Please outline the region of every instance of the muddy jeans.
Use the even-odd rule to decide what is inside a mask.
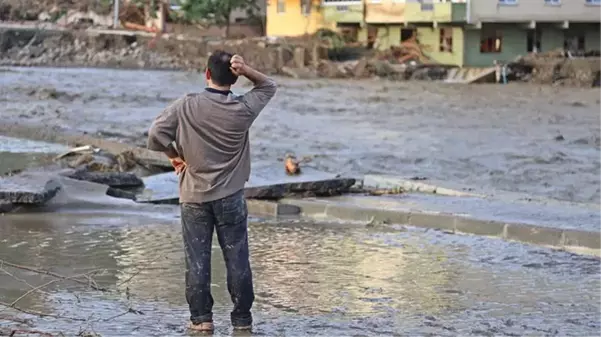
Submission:
[[[251,268],[250,268],[247,232],[247,207],[242,190],[234,194],[219,200],[199,204],[183,203],[181,208],[182,227],[186,262],[186,296],[191,315],[190,320],[195,324],[206,322],[212,322],[212,309],[214,302],[210,291],[211,277],[211,253],[213,230],[217,230],[217,237],[223,253],[227,271],[227,285],[234,307],[231,313],[231,321],[234,326],[247,326],[252,324],[252,317],[250,312],[254,299]]]

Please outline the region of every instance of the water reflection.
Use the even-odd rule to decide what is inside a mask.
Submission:
[[[257,300],[254,308],[257,319],[257,331],[266,335],[331,334],[389,335],[398,332],[446,334],[450,332],[470,333],[475,329],[528,333],[520,324],[498,328],[494,324],[511,320],[539,328],[555,328],[565,325],[563,314],[582,324],[570,329],[584,333],[591,332],[599,320],[599,262],[551,252],[538,256],[512,244],[492,240],[449,236],[439,233],[355,228],[309,224],[279,224],[256,222],[251,225],[250,236]],[[182,327],[187,317],[183,279],[183,255],[178,218],[167,221],[136,221],[124,216],[119,226],[90,218],[62,217],[41,214],[36,217],[5,216],[0,218],[0,257],[15,263],[48,269],[68,276],[100,268],[108,270],[96,278],[98,283],[120,291],[107,293],[91,292],[69,283],[47,288],[45,293],[33,293],[18,303],[23,307],[77,317],[96,317],[95,330],[105,335],[134,334],[147,335],[184,334]],[[225,283],[225,270],[218,244],[213,240],[213,294],[215,298],[215,314],[221,329],[217,334],[229,334],[227,320],[231,306]],[[29,288],[23,283],[5,274],[0,276],[0,301],[11,302]],[[561,260],[552,269],[528,270],[519,264],[536,258]],[[9,268],[4,268],[34,286],[48,282],[50,278]],[[65,331],[77,328],[75,323],[40,320],[37,325]],[[105,322],[101,320],[124,311],[131,306],[145,315],[130,314]],[[579,276],[568,278],[559,268],[569,268]],[[149,320],[157,323],[145,327]],[[573,265],[588,266],[579,269]]]

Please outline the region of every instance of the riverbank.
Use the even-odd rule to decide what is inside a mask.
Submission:
[[[492,82],[505,80],[541,84],[563,85],[573,87],[584,87],[599,86],[600,74],[599,57],[568,58],[560,51],[526,55],[507,65],[507,78],[501,79],[501,68],[497,69],[499,78],[495,77],[494,68],[472,68],[460,69],[454,66],[442,64],[420,64],[413,61],[400,63],[395,51],[377,51],[348,46],[333,48],[326,38],[317,35],[291,39],[272,39],[261,37],[233,40],[192,37],[180,34],[166,34],[158,35],[142,32],[93,28],[83,29],[69,29],[47,23],[28,24],[2,23],[0,27],[0,66],[104,67],[108,68],[200,71],[205,68],[206,59],[211,52],[218,49],[243,55],[248,62],[265,73],[305,79],[328,78],[384,78],[399,81],[414,80],[445,81],[452,83]]]

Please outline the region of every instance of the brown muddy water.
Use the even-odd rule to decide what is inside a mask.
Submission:
[[[365,224],[259,219],[251,220],[249,232],[256,292],[254,336],[280,336],[535,335],[558,336],[598,335],[601,328],[600,259],[505,241],[395,226],[366,228]],[[454,86],[425,83],[397,83],[377,81],[303,81],[280,79],[278,96],[257,121],[252,133],[254,164],[282,169],[279,159],[289,152],[313,157],[312,166],[325,171],[355,175],[374,173],[427,177],[491,189],[518,191],[553,198],[596,203],[599,198],[599,90],[520,86]],[[93,279],[109,292],[94,291],[70,282],[55,283],[18,301],[19,307],[76,319],[35,317],[0,308],[0,328],[30,328],[9,318],[30,318],[33,329],[71,336],[94,331],[103,336],[194,336],[184,329],[187,318],[183,279],[184,268],[178,207],[143,205],[102,196],[79,197],[77,188],[56,199],[56,210],[0,216],[0,259],[53,271],[68,276],[99,269]],[[201,88],[198,74],[92,69],[12,69],[0,73],[1,122],[56,126],[75,131],[94,133],[136,144],[144,141],[143,134],[159,110],[180,94]],[[213,247],[213,291],[217,336],[234,334],[228,324],[230,304],[221,254],[215,240]],[[33,156],[43,162],[47,152],[61,152],[63,147],[0,138],[0,168],[9,169]],[[10,303],[30,289],[53,279],[3,265],[0,269],[0,301]]]
[[[598,334],[600,327],[600,267],[598,259],[496,240],[397,227],[375,228],[339,223],[309,223],[301,221],[274,221],[253,219],[249,232],[256,292],[254,336],[313,336],[496,335],[519,336],[524,335],[577,336]],[[193,335],[183,328],[188,316],[183,292],[183,252],[176,206],[164,206],[154,215],[150,208],[143,214],[82,214],[82,209],[49,214],[6,215],[0,219],[0,258],[68,275],[102,269],[95,279],[98,285],[111,289],[105,293],[89,290],[68,282],[47,287],[43,293],[33,293],[19,302],[20,307],[85,320],[81,322],[62,319],[29,317],[37,330],[74,336],[81,331],[93,331],[103,336],[170,336]],[[228,319],[231,306],[225,283],[225,272],[218,244],[213,242],[213,292],[218,336],[232,334]],[[0,300],[10,303],[29,289],[24,282],[37,286],[52,279],[4,266],[12,276],[0,272]],[[17,328],[17,324],[1,319],[2,315],[17,315],[9,310],[0,313],[0,327]]]
[[[251,132],[253,163],[281,168],[279,160],[288,152],[314,157],[311,165],[323,171],[355,175],[371,173],[426,177],[491,190],[507,190],[565,200],[598,204],[600,200],[600,120],[599,89],[582,89],[527,85],[455,85],[427,82],[391,82],[379,80],[297,80],[278,78],[279,88],[278,94],[258,119]],[[202,90],[201,75],[192,73],[98,69],[7,68],[1,74],[2,121],[55,126],[76,131],[95,133],[132,143],[144,144],[144,133],[160,110],[183,93]],[[248,83],[243,83],[236,91],[248,90]]]

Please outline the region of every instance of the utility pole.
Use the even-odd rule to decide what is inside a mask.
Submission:
[[[114,29],[118,29],[119,27],[119,0],[114,0],[114,21],[113,23]]]

